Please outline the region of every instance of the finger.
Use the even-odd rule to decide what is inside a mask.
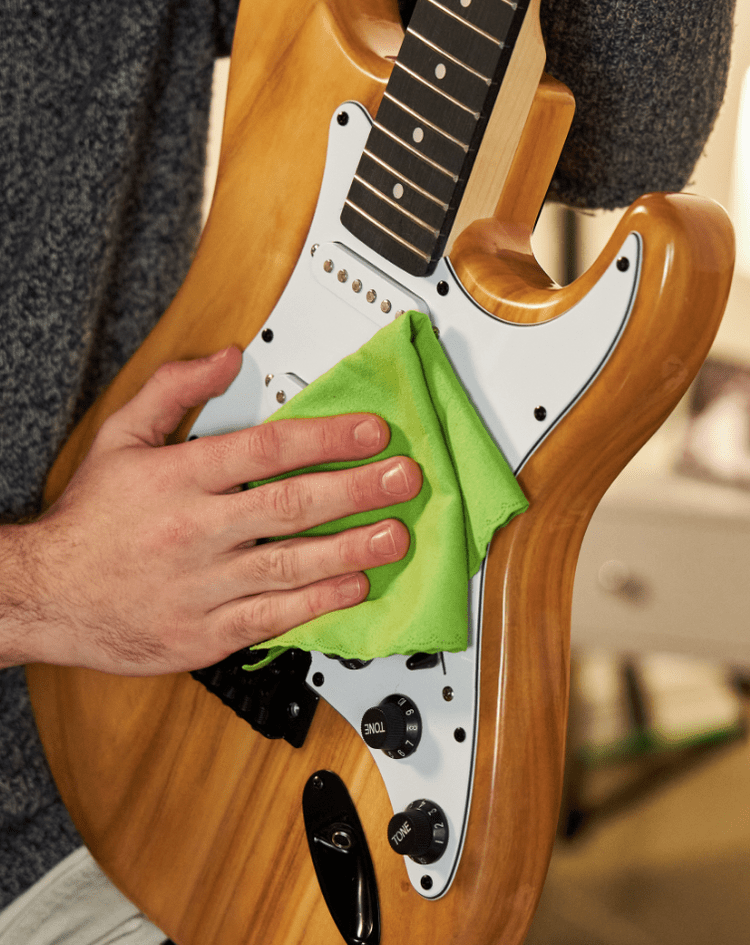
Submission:
[[[386,447],[391,436],[387,423],[373,414],[350,414],[323,418],[278,420],[234,433],[202,438],[182,446],[186,459],[194,470],[198,481],[208,492],[223,493],[243,483],[270,478],[290,471],[328,462],[350,462],[374,456]]]
[[[422,483],[422,474],[419,466],[408,457],[395,457],[358,467],[329,472],[310,473],[266,484],[250,490],[222,498],[223,536],[237,545],[254,539],[289,535],[357,513],[384,508],[410,500],[419,493]]]
[[[302,588],[286,591],[272,591],[233,602],[214,612],[215,631],[226,641],[227,653],[234,652],[240,648],[264,641],[305,623],[323,614],[352,607],[365,599],[369,591],[369,583],[365,574],[355,573],[321,581]]]
[[[330,578],[398,561],[406,555],[410,541],[409,531],[400,521],[393,519],[379,522],[373,525],[350,529],[330,536],[284,540],[256,546],[251,549],[237,552],[227,590],[229,596],[239,598],[271,591],[286,590],[302,587]]]
[[[164,438],[176,428],[188,410],[224,392],[239,371],[243,359],[239,349],[232,347],[218,352],[206,358],[180,362],[168,362],[159,368],[133,399],[108,419],[102,429],[102,438],[112,447],[135,445],[161,446]]]

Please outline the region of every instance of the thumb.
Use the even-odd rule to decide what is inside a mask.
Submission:
[[[101,430],[107,445],[112,448],[137,445],[160,446],[164,444],[165,437],[175,429],[189,409],[223,393],[238,374],[242,361],[242,354],[238,348],[230,347],[205,358],[188,361],[166,363],[157,370],[135,397],[109,418]]]

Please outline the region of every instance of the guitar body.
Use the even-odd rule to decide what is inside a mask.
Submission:
[[[188,675],[138,679],[50,666],[29,666],[28,678],[38,725],[60,793],[96,859],[127,896],[180,945],[330,945],[342,939],[323,899],[308,848],[300,799],[315,772],[336,772],[355,804],[372,856],[380,904],[380,943],[517,945],[523,941],[543,884],[556,827],[564,760],[571,598],[578,551],[589,519],[608,485],[676,404],[702,363],[718,326],[731,280],[734,241],[725,214],[709,201],[679,195],[646,197],[629,210],[596,265],[572,285],[560,289],[547,278],[531,255],[529,236],[571,117],[571,95],[555,83],[538,84],[544,57],[537,29],[528,22],[529,68],[514,75],[516,119],[507,129],[503,172],[472,193],[472,214],[489,217],[468,227],[451,245],[452,271],[477,305],[506,323],[545,323],[572,310],[612,271],[630,234],[638,234],[640,256],[637,288],[615,346],[560,419],[524,461],[519,476],[531,508],[495,536],[486,564],[473,790],[461,857],[447,894],[432,901],[413,889],[401,858],[391,851],[383,825],[394,812],[379,770],[358,731],[322,699],[302,748],[262,737]],[[209,221],[187,280],[153,333],[74,432],[50,475],[47,499],[54,502],[82,459],[102,421],[128,400],[163,361],[198,357],[233,343],[248,348],[279,302],[306,247],[325,169],[331,121],[344,102],[357,102],[374,115],[402,37],[395,6],[382,0],[301,0],[285,5],[257,0],[242,7],[235,43],[218,180]]]

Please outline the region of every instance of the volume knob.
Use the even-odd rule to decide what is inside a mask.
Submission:
[[[392,758],[404,758],[415,751],[420,741],[422,728],[420,714],[413,702],[403,695],[395,694],[387,697],[376,706],[369,709],[364,713],[361,724],[361,733],[364,740],[369,747],[382,750]]]

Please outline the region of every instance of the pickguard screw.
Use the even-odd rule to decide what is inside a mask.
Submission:
[[[263,330],[261,337],[264,342],[269,343],[273,340],[274,334],[272,330],[267,328]]]
[[[437,284],[437,291],[440,296],[446,296],[449,291],[449,285],[446,281],[442,280]]]
[[[310,250],[311,256],[314,256],[316,252],[320,245],[316,243],[312,245]]]
[[[276,394],[276,399],[281,405],[287,400],[286,395],[283,390],[279,390]]]
[[[434,326],[433,325],[432,330],[434,334],[438,339],[440,336],[440,332],[438,327]]]
[[[451,686],[447,686],[443,688],[442,693],[443,699],[448,702],[452,701],[454,697],[454,692]]]
[[[343,111],[338,113],[337,117],[337,121],[340,126],[344,126],[348,123],[349,117],[347,112]]]
[[[547,411],[545,407],[541,406],[537,406],[534,410],[534,414],[535,418],[539,421],[544,421],[547,416]]]
[[[371,289],[366,293],[366,298],[369,303],[374,303],[377,298],[377,294],[375,290]]]
[[[332,272],[334,265],[332,259],[327,259],[323,265],[324,271],[328,273]]]
[[[382,302],[380,307],[383,312],[387,314],[391,311],[392,306],[390,301],[386,299]]]
[[[352,290],[356,293],[360,292],[362,288],[362,282],[358,279],[354,279],[351,285]]]
[[[423,889],[427,890],[431,889],[433,885],[433,881],[431,877],[427,875],[423,875],[421,878],[420,883]]]
[[[395,312],[394,319],[397,318],[405,313],[405,310],[401,309],[400,309]]]
[[[288,707],[288,714],[291,719],[295,719],[299,717],[301,710],[299,704],[295,702],[291,702]]]
[[[454,734],[454,738],[456,742],[461,743],[465,741],[466,737],[466,731],[461,727],[455,729]]]
[[[337,274],[338,281],[341,283],[345,283],[348,278],[348,272],[344,269],[340,269]]]
[[[315,672],[312,678],[313,684],[317,687],[323,686],[324,681],[324,675],[319,672]]]
[[[274,376],[274,375],[270,373],[265,376],[265,386],[269,386]]]
[[[618,259],[616,264],[617,268],[620,272],[626,272],[630,266],[630,262],[628,258],[623,256]]]
[[[319,775],[315,775],[312,780],[312,785],[314,789],[318,790],[322,790],[324,786],[323,780]]]

